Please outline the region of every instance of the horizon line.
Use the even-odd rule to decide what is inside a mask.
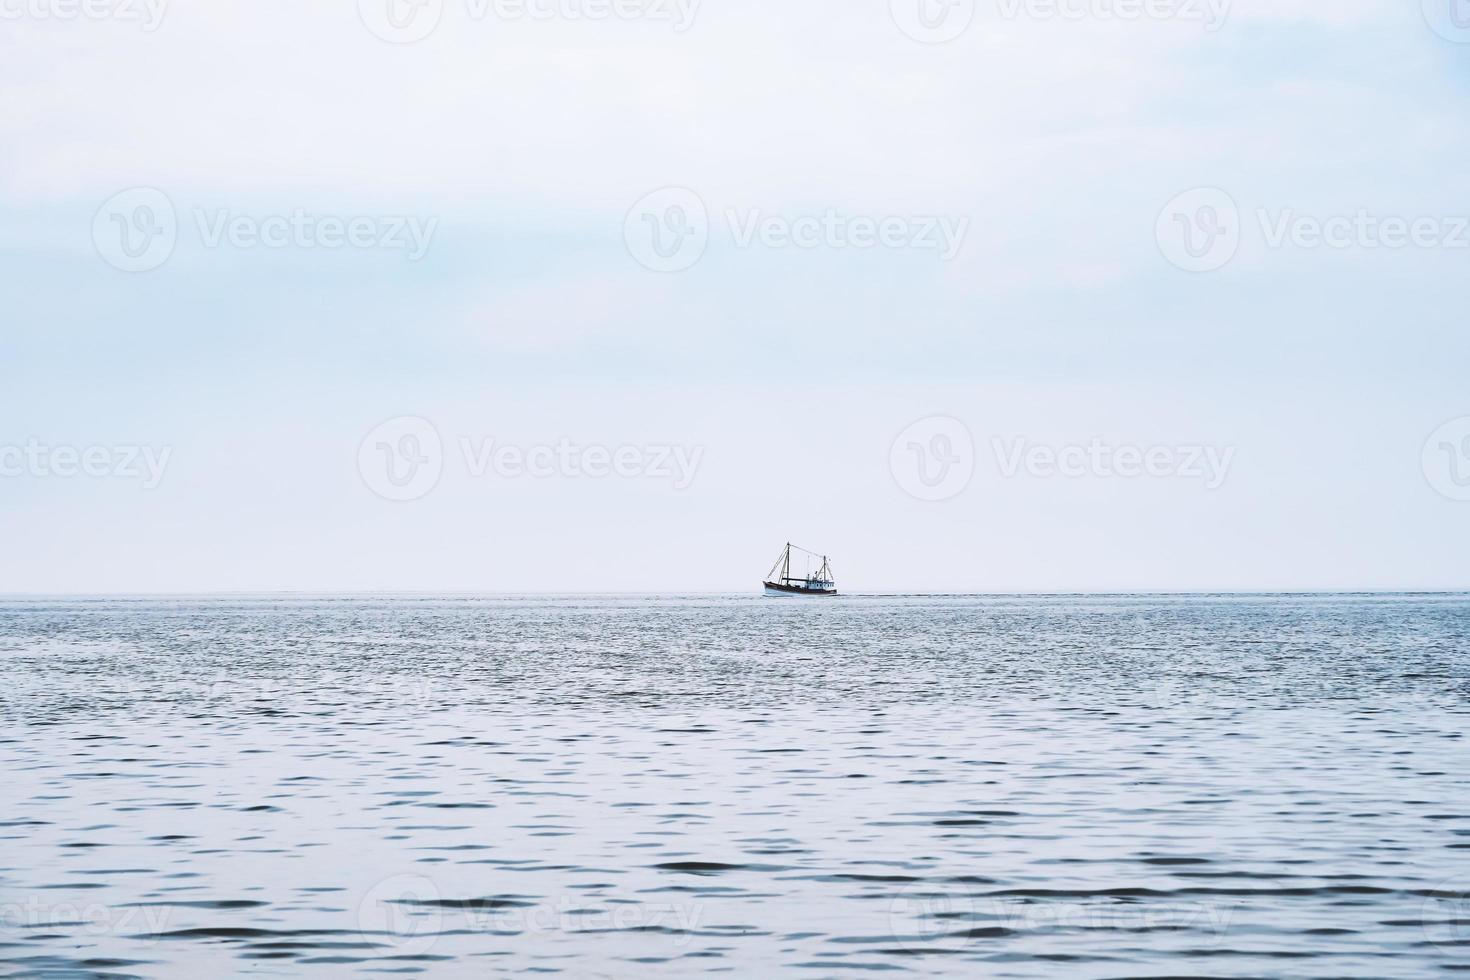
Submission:
[[[388,597],[439,598],[565,598],[588,597],[666,598],[768,598],[757,591],[627,591],[605,590],[549,591],[418,590],[414,589],[356,590],[310,589],[264,590],[232,590],[139,592],[0,592],[0,600],[29,599],[124,599],[175,598],[289,597],[383,598]],[[825,598],[1063,598],[1156,597],[1417,596],[1470,595],[1470,588],[1390,588],[1382,589],[1291,589],[1155,590],[970,592],[962,591],[933,592],[907,591],[842,592]]]

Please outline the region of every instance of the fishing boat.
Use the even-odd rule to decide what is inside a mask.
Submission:
[[[787,543],[763,584],[765,595],[781,597],[794,596],[834,596],[838,594],[827,556],[814,553]],[[793,575],[792,568],[793,551],[806,558],[806,574],[802,576]],[[811,568],[815,561],[821,562],[814,573]]]

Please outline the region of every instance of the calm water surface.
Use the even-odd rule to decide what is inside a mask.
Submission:
[[[1470,596],[894,598],[259,598],[0,601],[0,841],[0,971],[43,976],[371,975],[784,975],[1470,977],[1470,699]]]

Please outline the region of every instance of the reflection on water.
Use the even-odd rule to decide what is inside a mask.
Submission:
[[[838,976],[881,971],[994,976],[1418,976],[1470,969],[1470,784],[1463,741],[1470,681],[1470,598],[1404,597],[849,598],[810,603],[740,598],[0,600],[5,807],[0,812],[0,965],[36,975],[173,975],[338,973],[685,975],[696,970]]]

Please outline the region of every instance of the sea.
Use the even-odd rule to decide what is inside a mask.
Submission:
[[[880,596],[772,600],[753,596],[259,596],[0,599],[0,974],[38,977],[393,976],[746,977],[1470,977],[1470,595],[1364,595]]]

